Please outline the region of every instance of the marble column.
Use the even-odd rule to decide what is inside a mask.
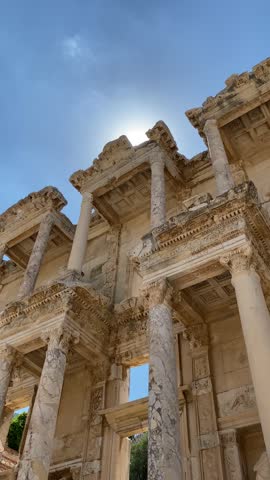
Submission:
[[[211,160],[213,168],[216,181],[217,194],[220,195],[226,192],[234,187],[234,183],[231,172],[223,142],[215,119],[210,119],[206,121],[204,128],[204,132],[206,136]]]
[[[177,385],[176,360],[171,309],[169,305],[172,293],[172,289],[164,279],[149,286],[149,390],[148,423],[149,432],[148,445],[148,480],[182,480],[182,468],[180,454],[180,430],[179,403]]]
[[[165,161],[164,154],[161,152],[155,154],[155,156],[150,159],[151,171],[151,229],[155,228],[165,223],[166,219],[166,203],[165,180],[165,174],[164,170],[165,166]]]
[[[269,406],[270,388],[269,374],[270,358],[270,317],[267,305],[264,296],[261,284],[260,278],[254,267],[251,247],[241,252],[233,254],[225,258],[221,259],[221,263],[225,264],[230,270],[232,278],[232,284],[235,290],[242,328],[247,351],[248,359],[255,392],[257,405],[267,452],[270,461],[270,410]]]
[[[35,285],[40,269],[43,258],[48,244],[49,238],[54,222],[53,216],[50,212],[41,221],[39,229],[32,251],[24,274],[24,278],[19,290],[18,297],[20,300],[24,297],[32,294],[34,289]]]
[[[65,372],[67,354],[72,340],[71,334],[63,329],[63,327],[59,327],[49,333],[46,339],[48,342],[48,346],[40,380],[29,424],[24,448],[18,468],[18,473],[17,480],[47,480],[49,472],[52,450],[58,412]]]
[[[68,263],[68,270],[76,271],[81,274],[82,269],[87,247],[88,235],[89,228],[91,217],[92,210],[93,206],[93,195],[89,192],[83,192],[82,197],[80,215],[76,230]]]
[[[16,350],[6,344],[0,347],[0,419],[2,419],[4,408],[5,406],[7,393],[10,382],[13,368],[16,358]]]

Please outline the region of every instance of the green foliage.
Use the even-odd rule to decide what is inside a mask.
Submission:
[[[7,441],[8,447],[13,449],[17,451],[19,450],[20,443],[22,436],[27,416],[27,412],[23,412],[23,413],[15,415],[12,420],[9,431]]]
[[[137,436],[132,437],[131,453],[130,470],[130,480],[147,480],[147,460],[148,440],[148,436],[146,432],[144,434]]]

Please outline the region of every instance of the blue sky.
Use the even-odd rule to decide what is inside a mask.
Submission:
[[[1,0],[0,24],[0,143],[1,181],[0,212],[30,192],[50,184],[58,187],[65,195],[69,203],[64,212],[76,223],[79,210],[80,196],[68,182],[70,174],[80,168],[88,167],[106,142],[120,135],[145,131],[162,118],[170,127],[182,152],[189,157],[204,148],[197,134],[184,115],[185,110],[200,105],[204,99],[223,88],[225,79],[232,74],[247,70],[270,54],[269,16],[270,12],[270,0],[240,0],[236,1],[198,0],[135,0]]]
[[[184,115],[186,109],[200,105],[203,100],[223,87],[224,81],[230,74],[244,71],[269,55],[269,23],[270,1],[243,0],[220,2],[216,0],[175,0],[166,2],[158,0],[51,0],[2,0],[0,22],[0,137],[1,193],[0,210],[3,210],[23,196],[48,184],[54,185],[62,190],[69,202],[65,211],[75,223],[78,215],[80,196],[68,182],[69,175],[78,168],[87,168],[106,142],[120,135],[134,130],[144,131],[160,119],[167,122],[178,142],[180,150],[189,157],[202,149],[201,141]]]

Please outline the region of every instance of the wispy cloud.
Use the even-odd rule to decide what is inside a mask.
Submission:
[[[73,34],[75,35],[65,37],[62,42],[62,51],[65,58],[73,60],[83,60],[94,61],[95,57],[93,53],[90,48],[84,40],[82,36],[78,34]]]

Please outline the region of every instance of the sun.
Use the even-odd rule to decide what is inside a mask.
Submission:
[[[136,145],[135,146],[148,140],[147,136],[146,138],[145,130],[141,128],[132,128],[127,130],[126,135],[132,144],[132,145]]]

